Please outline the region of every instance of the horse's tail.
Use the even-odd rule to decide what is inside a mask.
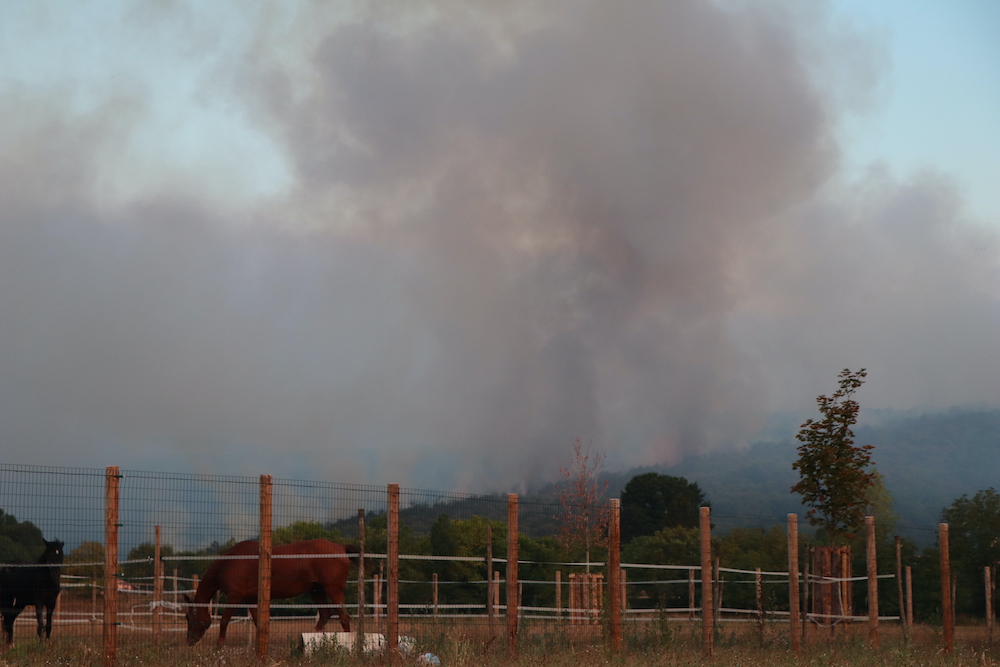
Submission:
[[[358,565],[359,563],[360,550],[357,546],[351,545],[345,545],[344,549],[348,555],[349,559],[353,564]]]
[[[345,551],[348,555],[350,562],[355,565],[360,565],[360,550],[357,546],[351,545],[344,545]],[[364,558],[364,563],[365,573],[372,573],[375,564],[371,558]]]

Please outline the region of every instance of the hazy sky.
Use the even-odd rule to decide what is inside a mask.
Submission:
[[[1000,106],[1000,8],[988,1],[648,2],[442,0],[435,2],[163,2],[10,2],[0,5],[0,444],[5,462],[282,476],[460,490],[504,490],[556,475],[577,435],[608,453],[608,469],[676,460],[686,454],[753,442],[775,411],[808,411],[844,367],[870,369],[859,398],[865,407],[916,409],[1000,403]]]

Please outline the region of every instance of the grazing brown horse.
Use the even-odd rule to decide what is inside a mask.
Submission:
[[[345,587],[351,562],[358,563],[358,549],[321,539],[315,539],[272,547],[271,599],[294,597],[308,592],[317,605],[325,605],[328,597],[336,607],[343,630],[350,631],[350,617],[343,608]],[[212,563],[200,583],[193,600],[186,594],[183,599],[190,605],[186,609],[188,645],[193,645],[202,638],[212,622],[208,604],[219,590],[227,595],[227,605],[221,616],[217,646],[223,646],[230,619],[238,605],[255,605],[258,597],[258,559],[245,556],[259,556],[258,541],[243,541],[230,548],[223,556],[244,556],[239,559],[221,558]],[[321,631],[332,614],[331,608],[319,607],[316,631]],[[257,621],[256,606],[249,606],[250,613],[255,625]],[[277,556],[301,555],[301,558],[277,558]]]

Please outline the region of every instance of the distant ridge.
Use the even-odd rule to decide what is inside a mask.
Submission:
[[[1000,409],[954,408],[948,411],[918,415],[877,412],[874,419],[855,428],[856,443],[873,445],[872,458],[894,500],[894,507],[900,518],[898,528],[900,534],[920,543],[932,542],[942,510],[963,494],[974,495],[977,491],[991,487],[1000,488]],[[643,467],[607,474],[609,496],[616,497],[632,477],[647,471],[683,477],[699,484],[717,513],[782,517],[791,512],[802,514],[804,509],[798,496],[790,493],[790,487],[799,479],[790,466],[797,457],[796,442],[791,436],[788,440],[755,443],[746,449],[721,451],[689,458],[676,465]],[[554,484],[529,495],[554,493]]]

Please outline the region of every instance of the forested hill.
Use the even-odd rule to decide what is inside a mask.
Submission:
[[[983,488],[1000,488],[1000,410],[953,410],[947,412],[904,417],[880,414],[868,423],[855,427],[856,443],[873,445],[872,457],[894,499],[901,533],[913,528],[931,531],[937,527],[942,509],[964,494],[971,496]],[[794,427],[787,441],[757,443],[744,450],[712,454],[688,459],[675,466],[637,469],[608,475],[610,494],[615,497],[634,475],[651,471],[682,477],[699,484],[716,512],[727,514],[748,514],[780,517],[790,512],[804,512],[799,497],[788,490],[799,478],[790,466],[797,457]]]
[[[873,444],[872,458],[894,500],[894,508],[899,517],[895,532],[925,547],[935,541],[942,510],[964,494],[971,497],[984,488],[1000,488],[1000,410],[955,410],[912,417],[879,412],[854,429],[857,445]],[[767,524],[783,523],[788,512],[805,513],[799,496],[789,492],[799,475],[790,467],[797,457],[795,434],[798,426],[790,425],[787,440],[756,443],[743,450],[721,452],[687,459],[675,466],[647,467],[605,474],[609,497],[618,497],[628,481],[638,474],[652,472],[683,477],[698,484],[717,514],[752,516]],[[459,517],[482,513],[483,498],[478,497],[403,508],[403,522],[418,533],[428,532],[441,513]],[[552,514],[539,523],[539,513],[524,517],[519,529],[528,535],[547,535],[556,532]],[[557,490],[554,483],[524,494],[526,500],[542,500],[556,504]],[[349,535],[354,525],[353,518],[334,525]],[[502,494],[483,497],[502,504]]]

